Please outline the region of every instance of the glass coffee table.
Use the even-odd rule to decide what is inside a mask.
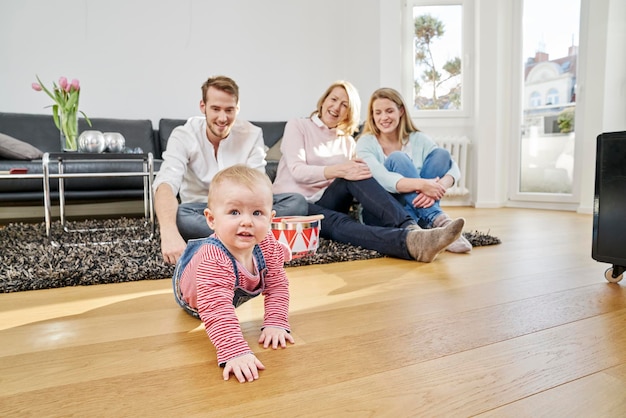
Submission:
[[[80,232],[82,231],[71,230],[67,227],[65,215],[65,179],[74,178],[143,177],[143,191],[144,215],[149,223],[149,235],[146,240],[154,238],[155,230],[154,195],[152,186],[154,178],[154,161],[152,153],[138,154],[112,153],[83,153],[65,152],[63,153],[45,153],[42,158],[42,175],[44,191],[44,213],[47,238],[51,238],[51,199],[50,182],[54,179],[58,179],[59,211],[60,221],[62,228],[65,232]],[[72,163],[82,162],[99,163],[108,163],[117,161],[132,162],[141,162],[141,169],[117,172],[65,172]],[[50,166],[55,163],[58,169],[56,173],[50,173]]]

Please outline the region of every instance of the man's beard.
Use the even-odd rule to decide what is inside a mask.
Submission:
[[[208,127],[208,128],[214,136],[219,137],[217,138],[223,139],[227,137],[230,133],[232,126],[232,125],[227,126],[223,132],[221,133],[215,131],[213,127],[213,124],[209,124]]]

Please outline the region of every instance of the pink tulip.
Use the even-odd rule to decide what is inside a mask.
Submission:
[[[41,88],[40,84],[36,83],[32,83],[32,85],[31,85],[33,89],[33,90],[38,91],[42,91],[42,86]]]
[[[66,90],[67,91],[68,82],[66,77],[60,77],[59,80],[59,86],[62,90]]]
[[[71,83],[71,85],[75,91],[81,90],[80,89],[79,80],[75,79],[73,79]]]

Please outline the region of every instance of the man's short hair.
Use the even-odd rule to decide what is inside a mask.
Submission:
[[[209,78],[203,83],[202,88],[202,101],[206,104],[207,93],[210,87],[213,87],[234,96],[237,103],[239,103],[239,88],[236,82],[232,79],[228,77],[224,76],[214,76]]]

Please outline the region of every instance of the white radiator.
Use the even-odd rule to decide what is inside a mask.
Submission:
[[[466,136],[439,136],[432,139],[441,147],[449,151],[453,159],[459,167],[461,172],[461,177],[455,185],[447,190],[446,196],[463,196],[469,194],[469,191],[467,187],[467,174],[468,152],[470,141]]]

